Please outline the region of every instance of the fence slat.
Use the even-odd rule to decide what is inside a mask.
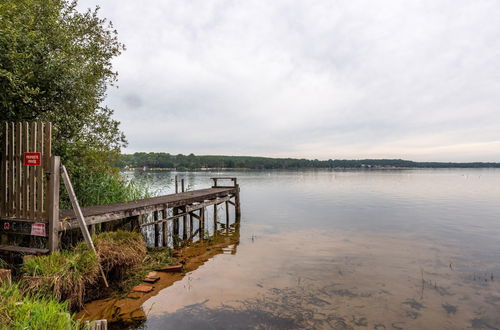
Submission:
[[[52,153],[51,141],[52,129],[52,124],[47,122],[44,126],[44,149],[45,147],[44,153],[43,164],[44,174],[50,171],[50,165]],[[48,219],[49,209],[49,184],[46,176],[44,175],[44,200],[43,213],[44,219]]]
[[[2,126],[3,133],[3,137],[0,158],[1,156],[0,171],[1,169],[0,178],[0,188],[2,192],[0,195],[0,216],[6,216],[6,203],[7,189],[6,174],[7,168],[6,168],[8,144],[7,145],[8,129],[8,125],[6,121]]]
[[[29,195],[30,201],[30,219],[35,219],[36,192],[36,181],[35,170],[34,166],[28,166],[30,174],[29,178],[30,196]],[[37,133],[37,124],[32,121],[30,131],[30,152],[35,152],[36,148]]]
[[[14,201],[15,197],[14,186],[15,182],[14,178],[15,174],[14,167],[15,143],[15,124],[11,123],[10,127],[9,146],[9,157],[8,161],[9,169],[9,216],[14,216]]]
[[[23,217],[28,217],[29,215],[29,200],[28,196],[29,192],[28,188],[29,186],[29,171],[25,166],[23,172],[23,177],[22,182],[23,188],[22,193],[23,191],[23,203],[22,201],[23,209]],[[29,125],[28,121],[23,123],[25,134],[26,132],[24,140],[22,144],[22,152],[24,153],[29,151]]]
[[[37,180],[36,187],[37,187],[36,194],[36,218],[42,221],[43,217],[42,211],[43,209],[43,170],[42,165],[35,167],[36,173],[36,182]],[[44,154],[43,145],[44,140],[43,139],[43,123],[38,123],[37,140],[37,152],[40,152],[40,156]],[[43,163],[43,158],[39,160]]]
[[[17,123],[16,126],[15,154],[14,171],[15,169],[15,186],[14,191],[18,192],[22,191],[22,186],[21,182],[22,178],[22,164],[21,149],[23,133],[22,130],[22,123]],[[16,217],[22,217],[21,194],[16,192],[15,197],[15,213],[14,213]]]

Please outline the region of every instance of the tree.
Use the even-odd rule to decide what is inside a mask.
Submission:
[[[106,96],[106,90],[116,82],[117,73],[113,70],[111,60],[124,50],[124,45],[118,41],[116,31],[106,19],[98,18],[98,8],[81,13],[76,10],[76,1],[62,0],[2,0],[0,4],[0,121],[51,121],[54,125],[54,152],[60,156],[73,173],[80,173],[84,171],[113,171],[112,165],[126,141],[117,121],[112,118],[113,111],[102,104]],[[77,167],[76,157],[84,167]]]

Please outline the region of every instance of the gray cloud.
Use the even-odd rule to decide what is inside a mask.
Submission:
[[[112,20],[128,50],[114,64],[120,75],[119,88],[111,90],[106,102],[114,109],[130,142],[128,151],[164,151],[173,153],[226,154],[309,157],[322,159],[379,157],[408,158],[417,160],[500,161],[500,3],[496,1],[319,1],[139,1],[80,0],[80,8],[101,5],[101,15]]]

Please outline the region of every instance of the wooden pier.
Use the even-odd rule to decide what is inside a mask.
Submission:
[[[86,226],[92,234],[97,231],[111,231],[122,228],[135,231],[154,234],[154,246],[168,246],[170,236],[174,246],[181,240],[203,239],[208,228],[206,213],[207,207],[213,207],[213,232],[216,233],[219,225],[229,227],[230,216],[229,209],[230,205],[234,207],[234,221],[239,222],[241,213],[240,208],[240,190],[236,178],[226,177],[212,178],[214,184],[210,188],[191,191],[185,191],[182,179],[180,192],[177,178],[175,182],[175,194],[167,195],[120,203],[87,207],[81,209],[84,226],[74,210],[59,210],[59,191],[62,174],[66,185],[69,180],[59,157],[51,154],[51,137],[52,127],[50,123],[5,123],[3,127],[3,135],[0,172],[0,233],[3,237],[0,251],[38,254],[42,254],[60,249],[61,238],[65,232],[80,228],[89,237]],[[219,221],[218,208],[221,203],[225,205],[225,223]],[[31,236],[29,240],[10,238]]]

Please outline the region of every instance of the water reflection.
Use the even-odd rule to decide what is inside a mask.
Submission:
[[[366,328],[385,329],[421,329],[500,328],[500,289],[497,281],[500,277],[500,224],[498,216],[500,212],[500,170],[412,170],[408,171],[348,171],[236,172],[223,175],[237,176],[241,186],[242,214],[241,236],[236,255],[219,253],[185,277],[144,302],[143,309],[149,312],[147,321],[140,327],[150,329],[298,328],[339,329]],[[193,188],[205,187],[213,173],[197,173],[185,176]],[[178,173],[152,173],[161,191],[170,177]]]
[[[193,242],[186,244],[181,248],[177,250],[176,257],[177,262],[184,264],[184,273],[156,273],[161,279],[152,285],[154,289],[151,293],[147,294],[139,293],[129,293],[126,297],[104,299],[92,302],[86,305],[84,310],[79,313],[78,318],[83,318],[91,320],[102,319],[107,319],[110,324],[111,329],[135,328],[145,322],[149,309],[143,308],[142,304],[159,293],[162,289],[186,278],[186,280],[183,285],[186,290],[191,290],[192,273],[204,265],[209,260],[220,254],[236,255],[240,239],[240,225],[236,222],[222,228],[211,236],[207,236],[204,240]]]

